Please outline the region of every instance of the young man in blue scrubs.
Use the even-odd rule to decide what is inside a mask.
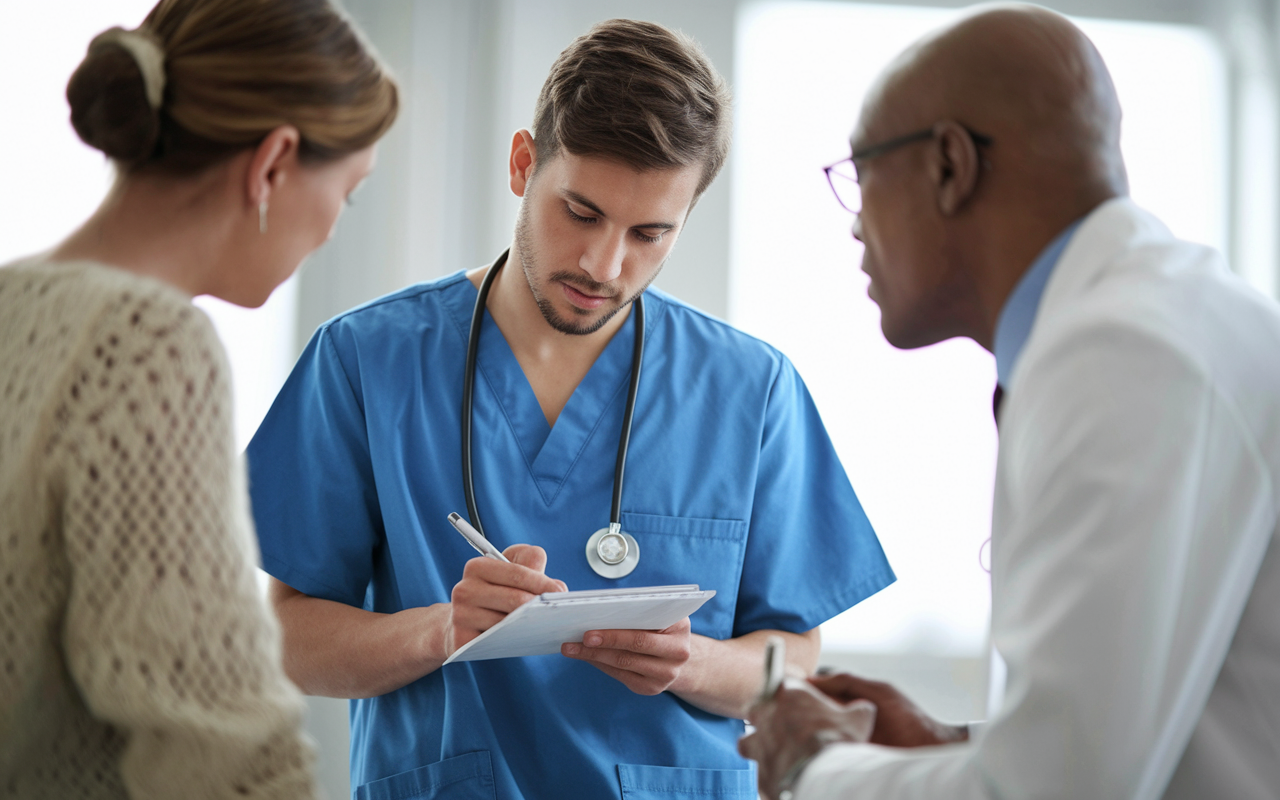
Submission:
[[[249,449],[253,504],[273,601],[284,627],[286,669],[306,692],[352,699],[352,782],[358,797],[667,798],[697,795],[755,799],[754,767],[735,752],[743,711],[759,688],[765,638],[783,636],[793,669],[808,674],[818,661],[819,624],[886,586],[894,578],[803,384],[788,360],[768,346],[649,287],[668,257],[694,204],[724,163],[731,115],[725,85],[694,43],[657,25],[617,20],[597,26],[561,54],[540,94],[533,128],[512,137],[510,187],[523,200],[509,257],[492,284],[479,334],[471,418],[476,500],[488,536],[514,563],[481,558],[445,521],[450,511],[465,511],[460,424],[469,328],[485,268],[414,286],[343,314],[318,329]],[[598,631],[555,655],[441,665],[451,653],[540,592],[686,583],[718,593],[692,617],[660,632]],[[590,534],[607,526],[636,335],[634,300],[644,294],[644,354],[621,502],[621,527],[640,544],[640,563],[623,579],[601,578],[587,562],[585,546]]]

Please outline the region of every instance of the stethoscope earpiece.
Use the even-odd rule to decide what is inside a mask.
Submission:
[[[638,295],[634,302],[635,332],[630,381],[615,466],[613,493],[609,527],[598,530],[587,540],[586,551],[587,560],[593,571],[605,578],[621,578],[631,573],[639,562],[639,544],[632,536],[621,529],[621,499],[626,461],[642,364],[645,328],[643,297]],[[506,262],[509,254],[509,250],[502,253],[488,269],[479,289],[470,327],[464,374],[461,431],[464,496],[472,526],[483,535],[484,531],[476,502],[473,477],[471,446],[471,425],[476,365],[480,332],[489,293],[493,280]]]

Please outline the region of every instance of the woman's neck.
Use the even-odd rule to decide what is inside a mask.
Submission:
[[[221,181],[211,174],[196,180],[125,176],[119,178],[94,214],[46,256],[52,261],[90,260],[165,282],[192,296],[205,293],[226,245],[230,229],[230,220],[218,210],[223,206]]]

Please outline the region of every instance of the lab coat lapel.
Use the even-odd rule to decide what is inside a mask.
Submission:
[[[1045,288],[1035,320],[1018,366],[1034,360],[1030,356],[1049,331],[1062,322],[1070,319],[1077,298],[1108,271],[1117,267],[1117,262],[1131,257],[1145,244],[1167,243],[1173,236],[1164,224],[1126,198],[1116,198],[1102,204],[1085,219],[1063,252]],[[1002,407],[1007,407],[1017,392],[1020,370],[1015,368],[1002,400]]]

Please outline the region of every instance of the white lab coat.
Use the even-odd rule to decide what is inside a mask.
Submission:
[[[1280,494],[1280,309],[1230,274],[1215,251],[1176,240],[1158,220],[1122,198],[1105,203],[1087,217],[1061,257],[1043,295],[1039,312],[1003,402],[993,521],[992,640],[1009,667],[1004,703],[981,736],[966,744],[905,751],[860,744],[828,747],[803,773],[796,796],[802,800],[862,798],[1151,800],[1280,798],[1280,552],[1276,505]]]

